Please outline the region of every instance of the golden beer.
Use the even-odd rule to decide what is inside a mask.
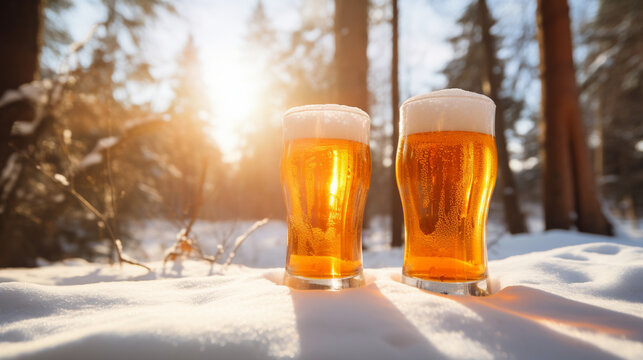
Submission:
[[[493,118],[495,107],[491,100],[480,95],[462,91],[447,90],[437,92],[407,101],[403,106],[401,132],[396,161],[396,175],[404,212],[406,237],[403,270],[403,281],[425,289],[444,293],[465,294],[483,294],[487,288],[486,225],[489,203],[496,179],[497,158],[493,128]]]
[[[363,213],[371,176],[371,161],[368,140],[368,116],[359,109],[328,105],[290,109],[284,119],[284,141],[281,164],[281,183],[287,211],[288,245],[286,264],[286,280],[289,285],[300,288],[322,288],[335,289],[360,285],[362,274],[362,263],[361,242]]]
[[[485,240],[485,225],[489,202],[496,178],[496,152],[494,139],[491,135],[459,131],[448,131],[412,134],[403,139],[398,154],[396,171],[406,219],[406,234],[407,238],[403,271],[405,275],[422,279],[452,282],[470,281],[483,279],[486,275]]]

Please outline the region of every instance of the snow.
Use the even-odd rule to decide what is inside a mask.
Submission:
[[[561,231],[502,237],[489,249],[489,267],[494,295],[482,298],[437,295],[399,283],[402,251],[385,247],[382,229],[366,230],[370,250],[364,253],[366,287],[337,292],[297,291],[281,285],[285,252],[285,224],[274,220],[245,240],[234,262],[229,268],[190,260],[162,266],[159,244],[174,239],[173,225],[159,221],[149,221],[138,226],[142,249],[150,252],[152,273],[136,267],[91,263],[76,259],[32,269],[0,269],[0,358],[184,358],[267,359],[292,358],[315,359],[417,359],[421,358],[472,359],[524,359],[573,358],[590,359],[643,359],[643,241],[638,238],[609,238]],[[196,223],[193,232],[201,235],[203,250],[216,248],[216,237],[233,237],[244,231],[249,223]]]
[[[103,159],[102,152],[116,145],[120,141],[120,137],[114,136],[109,136],[98,140],[96,145],[93,150],[84,157],[81,161],[79,165],[81,169],[84,169],[101,163]]]
[[[21,174],[22,165],[19,160],[20,156],[18,153],[14,153],[9,155],[4,168],[0,174],[0,214],[3,214],[5,209],[5,205],[9,196]]]
[[[8,89],[0,98],[0,107],[3,107],[9,104],[14,102],[21,101],[24,97],[22,93],[18,90]]]

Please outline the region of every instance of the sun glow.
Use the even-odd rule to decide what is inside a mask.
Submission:
[[[244,143],[244,135],[255,127],[258,120],[251,117],[258,104],[261,92],[262,77],[257,63],[241,57],[229,57],[217,56],[217,57],[203,61],[204,80],[209,90],[208,97],[212,105],[214,114],[211,120],[211,133],[223,153],[224,161],[231,162],[239,161],[241,155],[240,148]]]

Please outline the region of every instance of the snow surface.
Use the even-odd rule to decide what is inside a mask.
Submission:
[[[297,291],[282,285],[284,251],[283,223],[273,221],[250,237],[235,260],[254,267],[235,265],[226,268],[189,260],[163,266],[159,261],[148,262],[154,270],[149,273],[136,267],[89,263],[77,259],[33,269],[0,269],[0,358],[105,358],[188,358],[259,359],[272,358],[335,359],[409,359],[432,358],[463,359],[618,359],[643,359],[643,240],[632,238],[609,238],[560,231],[501,238],[489,248],[490,270],[494,295],[482,298],[437,295],[399,283],[402,252],[384,247],[381,231],[366,231],[371,250],[365,252],[367,286],[339,292]],[[163,223],[155,222],[141,228],[142,249],[153,250],[163,241]],[[196,224],[195,232],[215,234],[243,232],[245,224]],[[216,246],[203,238],[202,247]]]

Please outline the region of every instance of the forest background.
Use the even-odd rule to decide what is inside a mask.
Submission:
[[[146,0],[25,0],[0,3],[0,266],[35,266],[37,257],[53,261],[69,257],[112,259],[117,247],[135,248],[138,240],[131,233],[132,222],[147,219],[163,219],[184,230],[195,218],[208,221],[237,221],[262,218],[285,219],[279,179],[281,147],[281,116],[288,107],[314,103],[339,103],[360,107],[372,114],[371,145],[373,169],[364,225],[383,218],[390,230],[392,247],[402,245],[401,211],[393,176],[399,103],[410,96],[450,86],[486,94],[498,104],[496,123],[500,175],[493,198],[490,219],[502,230],[489,236],[542,230],[529,224],[542,224],[543,229],[574,228],[584,232],[612,234],[618,226],[638,227],[643,213],[643,41],[643,5],[637,0],[570,1],[570,10],[539,8],[536,1],[313,0],[217,2]],[[551,37],[566,19],[571,22],[570,45]],[[575,66],[556,71],[552,58],[572,61]]]

